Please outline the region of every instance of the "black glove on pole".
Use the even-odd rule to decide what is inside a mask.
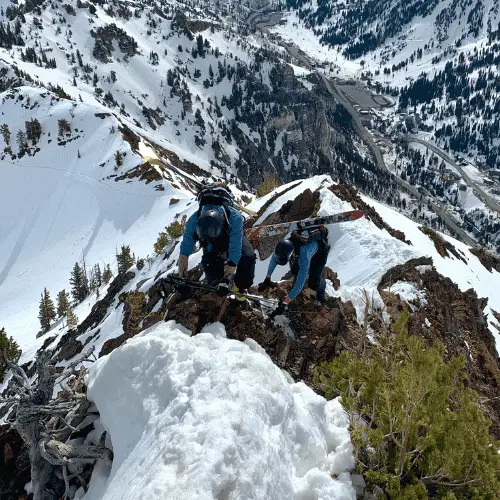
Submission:
[[[258,291],[261,292],[265,291],[265,290],[271,286],[271,279],[268,277],[266,277],[264,281],[258,285]]]

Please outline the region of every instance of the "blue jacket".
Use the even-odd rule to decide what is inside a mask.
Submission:
[[[228,260],[237,265],[241,257],[242,252],[243,234],[243,227],[244,219],[237,209],[228,206],[229,214],[229,224],[230,228],[229,239]],[[198,216],[196,212],[188,219],[180,249],[180,254],[189,257],[192,253],[196,242],[195,237]],[[216,205],[210,205],[208,204],[203,206],[202,211],[207,211],[213,209],[218,210],[226,221],[226,211],[222,206]],[[211,246],[209,243],[207,251],[211,251]]]
[[[301,292],[305,285],[309,271],[311,260],[318,250],[318,242],[313,240],[302,245],[300,251],[298,259],[299,271],[294,284],[288,295],[291,300],[295,299],[300,292]],[[268,267],[267,275],[271,276],[277,265],[274,259],[272,257]]]

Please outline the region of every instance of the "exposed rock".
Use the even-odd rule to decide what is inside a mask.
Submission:
[[[332,283],[335,290],[338,290],[340,287],[340,281],[338,278],[338,274],[331,269],[327,266],[326,266],[324,270],[324,278],[330,280]]]
[[[343,347],[345,341],[349,333],[348,324],[355,324],[355,311],[351,304],[343,304],[337,299],[329,299],[325,306],[314,305],[315,292],[306,288],[290,306],[286,316],[289,320],[289,325],[286,329],[268,318],[264,317],[260,311],[247,302],[240,303],[231,299],[222,319],[225,325],[228,338],[243,340],[251,338],[258,342],[266,351],[277,365],[288,371],[295,380],[304,380],[308,383],[312,383],[314,367],[319,363],[333,358]],[[190,330],[195,334],[200,332],[205,325],[214,322],[222,309],[225,299],[213,294],[200,293],[187,290],[185,296],[179,296],[178,302],[170,308],[165,319],[173,319]],[[271,297],[285,295],[293,283],[281,282],[265,292],[264,296]],[[256,289],[251,289],[250,293],[255,293]]]
[[[120,294],[120,302],[124,304],[124,313],[122,322],[124,333],[121,335],[112,339],[108,339],[104,344],[99,354],[99,358],[108,354],[121,345],[128,339],[133,337],[142,331],[157,323],[163,319],[165,315],[166,305],[164,300],[160,307],[153,314],[153,309],[155,309],[159,302],[163,300],[160,283],[155,283],[150,288],[146,294],[138,291]],[[195,271],[196,277],[199,278],[199,274]]]
[[[495,270],[500,273],[500,258],[483,249],[473,248],[469,251],[477,257],[485,268],[491,272]]]
[[[300,182],[297,182],[284,189],[280,190],[271,197],[259,210],[255,219],[250,218],[245,221],[245,228],[251,227],[256,221],[260,216],[262,216],[272,203],[277,199],[300,184]]]
[[[451,258],[450,255],[451,254],[458,259],[467,264],[467,260],[466,260],[464,255],[458,250],[448,241],[441,237],[438,233],[426,226],[422,226],[418,228],[431,239],[434,243],[435,247],[437,251],[442,257],[446,257]]]
[[[58,362],[65,360],[69,360],[78,354],[82,352],[84,346],[81,342],[73,338],[67,342],[64,343],[61,348],[55,359]]]
[[[145,313],[144,309],[145,303],[145,294],[141,292],[130,292],[120,294],[119,299],[124,306],[124,312],[122,322],[124,333],[118,337],[106,341],[103,346],[98,356],[101,357],[108,354],[121,345],[128,339],[134,336],[142,330],[142,323]]]
[[[427,257],[410,261],[403,265],[397,266],[386,273],[380,282],[379,289],[386,288],[400,280],[415,283],[424,292],[427,303],[412,313],[408,328],[410,334],[422,336],[430,341],[438,340],[444,344],[446,359],[461,355],[465,357],[470,386],[478,392],[480,404],[493,423],[491,431],[496,437],[500,437],[500,360],[497,353],[494,338],[488,327],[484,311],[488,299],[479,298],[472,289],[462,292],[455,283],[439,274],[434,268],[421,272],[415,267],[429,264],[433,261]]]
[[[319,195],[319,189],[313,193],[310,189],[307,189],[299,195],[294,200],[290,200],[282,206],[280,210],[269,215],[262,223],[262,225],[300,220],[314,216],[317,212],[320,206]],[[277,243],[282,238],[282,236],[261,238],[252,242],[254,248],[258,250],[260,259],[264,260],[272,254]]]
[[[191,20],[186,17],[185,14],[180,11],[176,11],[175,17],[172,22],[172,29],[176,28],[181,32],[185,34],[190,40],[194,40],[193,33],[202,32],[212,27],[217,27],[216,23],[211,23],[206,21],[198,20]]]
[[[17,500],[21,498],[28,498],[24,487],[30,480],[30,464],[27,450],[24,446],[23,440],[15,430],[11,429],[9,425],[0,425],[0,498],[3,500]]]
[[[339,184],[330,186],[329,188],[336,196],[342,200],[350,203],[354,209],[362,210],[366,217],[374,223],[378,228],[387,230],[387,232],[397,239],[407,244],[412,245],[411,241],[407,240],[404,232],[395,229],[389,226],[376,211],[375,209],[363,201],[356,189],[351,186],[343,184]]]
[[[115,181],[117,182],[129,179],[138,178],[139,180],[148,184],[151,182],[155,182],[163,180],[163,178],[155,167],[149,163],[146,162],[138,166],[129,170],[125,173],[119,176],[115,177]]]
[[[131,147],[132,151],[138,152],[139,150],[139,145],[141,140],[139,136],[134,132],[126,125],[122,124],[119,128],[120,131],[124,140],[124,141],[128,142]]]
[[[88,330],[94,328],[100,324],[104,318],[109,308],[113,303],[117,295],[130,280],[134,278],[135,272],[130,271],[125,274],[117,276],[111,283],[104,298],[97,302],[93,307],[89,315],[77,328],[79,334],[83,333]]]

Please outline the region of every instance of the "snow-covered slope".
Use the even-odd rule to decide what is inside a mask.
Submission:
[[[316,499],[343,500],[356,498],[348,472],[354,465],[346,415],[337,400],[327,402],[302,383],[293,383],[254,341],[240,342],[226,339],[223,325],[215,323],[193,338],[170,321],[151,328],[95,364],[90,371],[88,396],[97,406],[102,424],[109,433],[114,453],[113,467],[108,478],[104,470],[95,472],[88,493],[83,497],[87,500],[135,500],[139,498],[168,498],[196,500],[231,498]]]
[[[152,245],[158,232],[174,219],[174,215],[183,213],[189,201],[183,193],[173,189],[166,180],[147,185],[137,180],[115,183],[113,176],[120,175],[143,163],[141,156],[134,153],[119,131],[120,123],[112,116],[95,115],[103,111],[93,106],[56,98],[53,93],[29,88],[21,88],[1,94],[3,114],[11,131],[12,154],[4,153],[0,158],[0,213],[0,314],[2,325],[17,338],[24,349],[38,330],[37,303],[44,286],[53,294],[63,288],[69,289],[69,274],[74,264],[84,258],[88,265],[114,263],[115,249],[123,244],[130,244],[138,256],[152,254]],[[14,140],[18,131],[24,131],[27,119],[39,120],[42,132],[38,144],[29,147],[31,153],[19,157],[19,147]],[[58,122],[61,118],[70,122],[71,132],[58,138]],[[119,150],[123,155],[123,165],[116,167],[115,154]],[[162,184],[163,191],[156,191],[152,186]],[[173,197],[181,200],[175,205],[170,205]]]

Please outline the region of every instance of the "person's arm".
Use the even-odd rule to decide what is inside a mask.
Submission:
[[[195,244],[195,240],[194,236],[196,233],[197,213],[193,213],[189,218],[187,222],[180,248],[180,254],[188,257],[192,254]]]
[[[273,256],[272,256],[270,261],[269,264],[266,277],[270,279],[277,265],[275,261]]]
[[[301,247],[298,260],[299,270],[295,283],[284,302],[289,303],[297,297],[305,285],[309,271],[310,263],[312,258],[318,250],[318,244],[315,240]]]
[[[244,219],[242,215],[235,209],[231,207],[229,210],[230,214],[229,221],[231,228],[230,234],[228,256],[228,260],[237,265],[240,259],[242,254],[243,232],[243,223]]]

